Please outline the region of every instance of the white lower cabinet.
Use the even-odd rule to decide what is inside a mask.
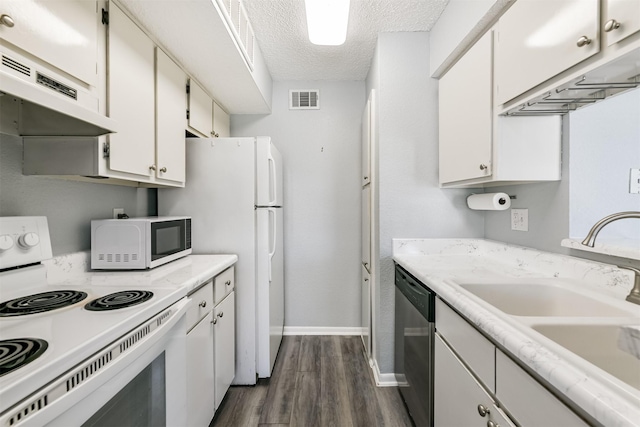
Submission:
[[[573,427],[589,425],[535,378],[530,375],[464,318],[457,313],[441,300],[436,300],[436,331],[434,363],[434,405],[435,427],[482,426],[554,426]]]
[[[436,334],[435,343],[435,364],[434,407],[434,426],[439,427],[482,426],[505,427],[514,425],[495,404],[495,402],[491,397],[441,338],[439,334]]]
[[[194,327],[187,333],[187,421],[186,426],[208,426],[213,418],[215,410],[213,403],[214,399],[214,335],[213,312],[209,311],[207,315]]]
[[[231,291],[213,310],[215,330],[214,358],[215,364],[215,410],[219,407],[235,376],[235,292]]]
[[[187,312],[186,319],[188,327],[186,352],[187,356],[187,425],[196,427],[203,426],[208,426],[214,415],[214,386],[215,382],[214,361],[214,314],[212,310],[214,299],[213,295],[214,291],[213,281],[210,280],[190,295],[192,303]]]

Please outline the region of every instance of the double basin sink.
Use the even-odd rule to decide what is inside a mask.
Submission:
[[[511,282],[457,283],[464,289],[499,310],[517,320],[522,325],[536,332],[635,389],[633,394],[640,395],[640,307],[614,297],[587,290],[575,291],[558,279],[543,279],[524,281],[519,280]]]

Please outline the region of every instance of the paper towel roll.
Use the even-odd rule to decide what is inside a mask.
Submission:
[[[469,208],[473,210],[505,210],[510,208],[510,198],[508,194],[501,192],[499,193],[495,193],[473,194],[467,197],[467,203]]]

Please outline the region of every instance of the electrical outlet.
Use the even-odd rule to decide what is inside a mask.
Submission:
[[[118,219],[118,215],[124,214],[125,212],[124,208],[114,208],[113,211],[113,219]]]
[[[528,231],[528,209],[511,209],[511,229],[517,231]]]
[[[629,191],[629,193],[634,194],[639,194],[640,192],[640,169],[630,169]]]

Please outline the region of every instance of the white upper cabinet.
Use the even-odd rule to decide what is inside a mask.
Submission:
[[[230,118],[229,114],[224,111],[216,102],[213,102],[213,130],[217,136],[222,137],[230,137]]]
[[[213,114],[213,103],[210,97],[198,83],[191,79],[189,85],[189,110],[188,123],[190,127],[206,137],[210,137],[213,136],[212,122]]]
[[[160,180],[169,180],[184,183],[186,167],[185,155],[186,151],[185,144],[185,127],[186,97],[185,88],[187,77],[180,67],[173,62],[161,49],[156,48],[156,169],[156,177]]]
[[[439,80],[439,156],[440,184],[490,176],[492,165],[492,89],[493,85],[492,74],[492,31],[489,31]]]
[[[0,25],[0,38],[24,50],[64,71],[70,75],[91,86],[97,86],[98,31],[99,19],[97,0],[59,0],[55,1],[33,0],[3,0],[0,4],[0,14],[13,21],[14,26]]]
[[[111,2],[109,13],[108,48],[108,115],[119,123],[119,132],[109,135],[110,151],[109,168],[115,171],[124,172],[148,177],[155,173],[155,90],[154,86],[155,72],[154,65],[155,55],[153,43],[142,30],[123,13],[115,3]]]
[[[599,52],[600,46],[599,0],[518,0],[499,20],[496,38],[496,56],[495,61],[497,85],[497,105],[503,104],[567,69]]]
[[[230,120],[229,116],[205,91],[197,82],[191,79],[189,85],[189,107],[188,124],[191,131],[204,137],[221,137],[230,136]]]
[[[602,30],[604,32],[607,46],[610,46],[624,39],[640,30],[640,1],[636,0],[605,0],[606,5],[603,9]]]
[[[492,31],[489,31],[439,80],[439,170],[440,184],[444,187],[463,187],[521,183],[535,181],[552,181],[560,179],[561,122],[559,117],[503,117],[497,115],[493,106],[493,78],[492,55],[493,50]]]

